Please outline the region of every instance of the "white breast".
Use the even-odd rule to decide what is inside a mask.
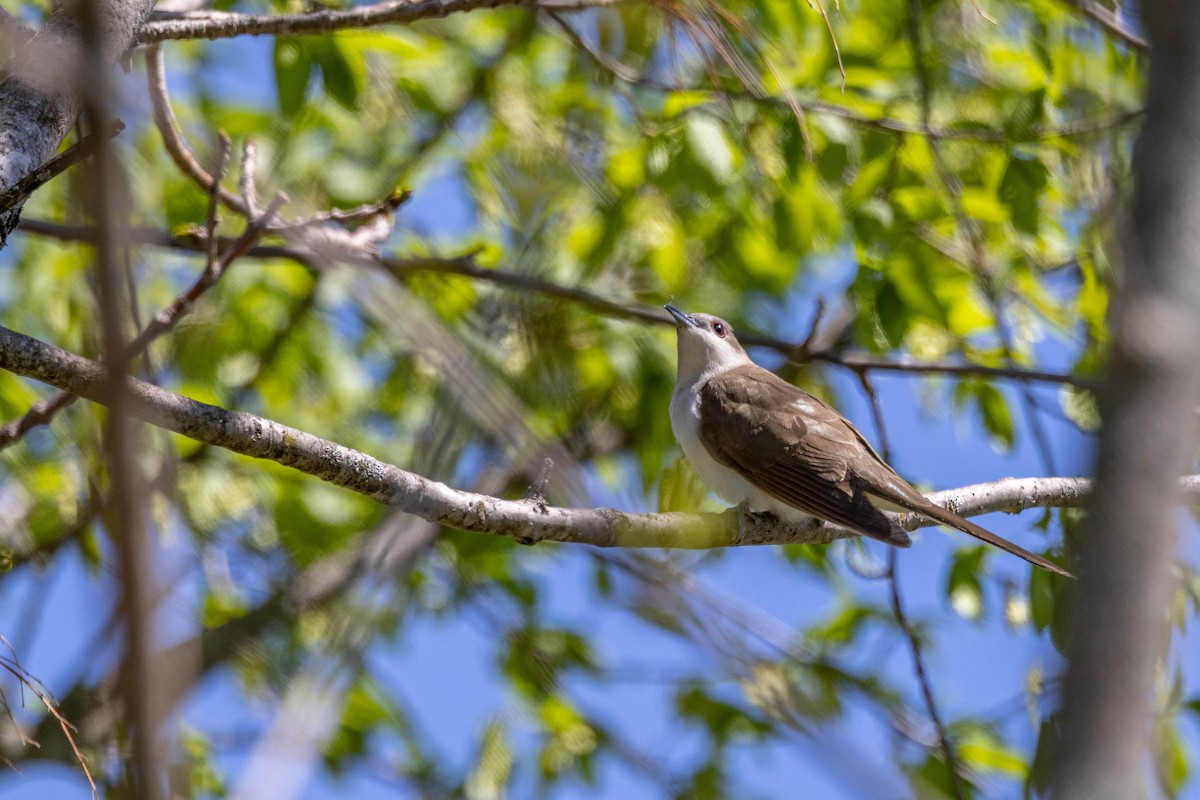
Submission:
[[[717,462],[707,451],[700,439],[699,388],[711,377],[705,374],[694,385],[681,387],[677,385],[670,406],[670,416],[674,434],[691,466],[708,488],[728,503],[735,505],[746,503],[751,511],[770,511],[780,518],[799,522],[807,520],[810,516],[777,500],[764,492],[735,471]]]

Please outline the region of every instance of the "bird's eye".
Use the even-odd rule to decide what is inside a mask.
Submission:
[[[714,321],[711,325],[712,329],[719,337],[724,338],[727,332],[726,326],[721,321]]]

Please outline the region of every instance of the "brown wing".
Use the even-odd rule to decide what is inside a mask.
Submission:
[[[955,528],[1050,571],[1071,576],[1059,566],[929,501],[889,467],[851,423],[833,408],[755,364],[731,369],[708,381],[700,390],[701,441],[713,459],[731,468],[775,498],[802,511],[896,546],[906,547],[911,543],[905,531],[870,503],[871,495]],[[722,424],[703,424],[714,415]]]
[[[903,548],[911,544],[906,532],[872,505],[853,465],[864,460],[874,462],[894,476],[841,415],[817,399],[755,365],[731,369],[709,380],[700,390],[700,440],[716,461],[734,470],[773,497],[801,511]]]

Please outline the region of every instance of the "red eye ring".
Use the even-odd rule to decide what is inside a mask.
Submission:
[[[712,329],[719,337],[724,338],[727,332],[724,324],[718,321],[711,322]]]

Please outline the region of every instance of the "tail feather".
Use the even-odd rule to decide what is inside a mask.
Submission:
[[[1067,577],[1074,578],[1071,573],[1043,557],[1033,553],[952,512],[926,500],[925,505],[911,509],[918,513],[950,526],[1023,559],[1030,563],[1042,568]]]

